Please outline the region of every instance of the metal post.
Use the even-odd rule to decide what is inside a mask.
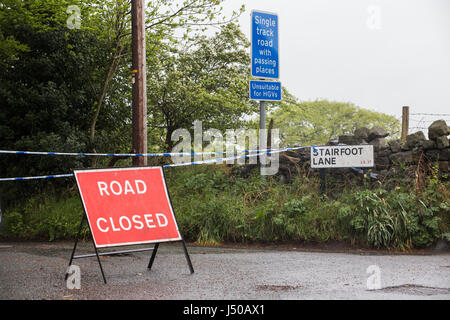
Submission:
[[[262,130],[266,129],[266,109],[265,111],[266,106],[266,102],[264,101],[260,101],[260,129]]]
[[[145,31],[145,15],[144,0],[132,0],[132,54],[133,84],[132,95],[133,117],[132,121],[133,133],[132,139],[134,152],[139,154],[143,154],[147,153],[147,101],[146,78],[146,66]],[[133,159],[133,166],[146,166],[148,162],[146,157],[137,157]]]
[[[322,168],[320,170],[319,168],[320,185],[320,194],[323,195],[321,196],[326,195],[326,169]]]
[[[92,242],[95,252],[100,269],[103,279],[104,283],[107,284],[107,283],[103,268],[101,263],[99,254],[93,238],[92,236]],[[91,233],[92,235],[92,232]]]
[[[148,269],[151,270],[153,264],[156,257],[157,252],[159,247],[159,243],[158,243],[156,244],[155,244],[153,252],[148,266]]]
[[[404,106],[403,108],[402,119],[402,131],[401,140],[402,142],[406,142],[406,137],[408,136],[409,126],[409,113],[410,109],[408,106]]]
[[[266,102],[264,101],[260,101],[260,142],[259,146],[261,151],[262,150],[267,149],[267,134],[265,133],[266,129]],[[266,165],[266,161],[262,161],[263,158],[266,159],[266,155],[260,155],[260,160],[261,166],[265,166]],[[262,180],[265,181],[265,176],[262,176]]]
[[[187,249],[184,239],[182,239],[182,245],[186,260],[187,260],[188,266],[191,274],[194,274],[194,271],[192,263],[188,252]]]

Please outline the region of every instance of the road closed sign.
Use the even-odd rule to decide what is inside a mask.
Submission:
[[[359,146],[336,146],[316,147],[312,147],[311,154],[311,167],[314,168],[369,168],[374,167],[374,150],[372,145],[361,145]]]
[[[95,244],[97,248],[177,241],[182,240],[168,193],[162,168],[139,168],[74,171],[78,187]]]

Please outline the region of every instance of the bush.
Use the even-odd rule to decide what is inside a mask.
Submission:
[[[78,232],[83,210],[78,194],[71,193],[59,198],[51,193],[30,198],[23,206],[17,206],[11,210],[6,211],[3,218],[4,225],[0,233],[0,237],[5,238],[32,240],[49,240],[47,241],[74,239]],[[86,225],[81,234],[82,238],[87,238],[89,234],[89,230]]]
[[[263,181],[257,172],[246,178],[232,175],[229,166],[201,166],[189,168],[176,168],[166,171],[168,185],[179,226],[186,240],[205,244],[262,242],[297,242],[322,243],[329,241],[347,241],[362,243],[378,248],[389,248],[405,250],[430,246],[439,238],[450,239],[448,188],[432,175],[420,192],[408,185],[398,185],[395,189],[387,191],[380,185],[374,189],[369,186],[348,186],[340,191],[335,199],[318,195],[319,181],[313,178],[299,177],[291,184],[280,185],[275,177],[268,177]],[[82,205],[76,192],[66,192],[59,195],[54,192],[46,192],[5,211],[3,228],[0,237],[7,238],[59,240],[76,238],[82,211]],[[90,234],[86,226],[81,235],[86,238]]]
[[[396,192],[389,192],[383,189],[376,190],[363,190],[357,191],[354,195],[347,198],[348,203],[355,203],[351,206],[340,210],[340,219],[351,217],[349,222],[354,231],[363,235],[369,244],[377,248],[391,248],[406,249],[426,247],[432,245],[440,236],[439,223],[440,218],[436,214],[447,205],[441,203],[437,206],[432,199],[422,199],[417,195],[412,192],[406,193],[397,190]]]

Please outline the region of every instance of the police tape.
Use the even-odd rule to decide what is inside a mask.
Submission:
[[[309,147],[297,147],[281,149],[271,149],[261,150],[257,153],[219,159],[215,159],[200,161],[185,163],[168,165],[162,166],[165,168],[169,168],[191,166],[216,163],[221,163],[230,161],[262,156],[263,155],[276,154],[284,152],[293,151],[310,148],[316,151],[316,146]],[[73,174],[63,174],[59,175],[51,175],[43,176],[27,177],[5,178],[0,178],[0,182],[15,181],[38,180],[49,179],[64,178],[68,178],[73,177]],[[351,168],[352,170],[361,174],[366,174],[363,170],[355,168]],[[369,176],[374,179],[379,179],[378,175],[373,173],[369,173]],[[202,155],[197,153],[187,154],[186,153],[183,155]],[[203,155],[208,155],[217,154],[219,153],[204,153]],[[56,153],[45,153],[48,154],[58,154]],[[12,151],[7,151],[5,152],[12,153]],[[251,151],[246,151],[244,152],[251,153]],[[62,155],[70,155],[66,153]],[[120,156],[126,156],[125,154]]]
[[[280,149],[262,149],[260,150],[247,150],[227,152],[207,152],[197,153],[193,152],[189,153],[160,153],[128,154],[106,153],[74,153],[52,152],[19,151],[0,150],[0,154],[28,155],[36,155],[59,156],[78,156],[101,157],[161,157],[178,157],[193,156],[214,155],[235,153],[238,154],[252,153],[269,152],[274,152]]]
[[[66,174],[62,175],[52,175],[44,176],[28,177],[10,178],[0,178],[0,182],[13,181],[35,180],[49,179],[58,178],[64,178],[73,177],[73,174]]]
[[[192,166],[206,164],[218,163],[241,159],[256,157],[269,154],[275,154],[285,152],[298,150],[308,148],[310,147],[295,147],[293,148],[277,149],[271,150],[267,149],[262,152],[254,154],[250,154],[239,156],[220,159],[214,159],[202,161],[186,163],[167,165],[163,166],[164,168],[168,168],[188,166]],[[37,180],[73,177],[73,174],[64,174],[60,175],[53,175],[30,177],[6,178],[0,178],[0,182],[14,181]]]
[[[256,157],[269,154],[276,154],[289,151],[293,151],[303,149],[308,147],[296,147],[294,148],[289,148],[266,151],[256,154],[240,156],[220,159],[214,159],[195,162],[169,165],[165,165],[164,168],[169,168],[187,166],[203,165],[204,164],[219,163],[234,160],[240,160],[240,159]]]

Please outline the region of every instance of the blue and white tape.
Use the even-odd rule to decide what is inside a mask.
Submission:
[[[297,150],[302,149],[307,147],[293,147],[295,148],[275,149],[271,149],[261,150],[262,152],[251,154],[220,159],[214,159],[196,162],[169,165],[165,165],[164,168],[169,168],[187,166],[192,166],[196,165],[218,163],[223,162],[240,159],[255,157],[260,156],[266,154],[274,154],[284,152]],[[61,175],[54,175],[31,177],[7,178],[0,178],[0,182],[13,181],[38,180],[43,179],[66,178],[73,177],[73,174],[65,174]],[[210,152],[205,154],[211,154]],[[51,154],[56,154],[55,152]],[[195,155],[199,155],[198,153]]]
[[[84,156],[107,157],[176,157],[195,156],[212,155],[225,154],[229,154],[229,152],[211,152],[197,153],[193,152],[189,153],[157,153],[135,154],[127,154],[105,153],[73,153],[51,152],[46,152],[24,151],[20,151],[0,150],[0,154],[30,155],[36,155],[59,156]],[[232,153],[240,154],[251,153],[267,152],[278,151],[275,149],[265,149],[263,150],[253,150],[233,151]]]
[[[163,168],[169,168],[191,166],[208,164],[226,162],[228,161],[256,157],[266,154],[275,154],[284,152],[310,148],[316,153],[316,149],[315,145],[310,147],[296,147],[281,149],[252,150],[246,151],[239,151],[236,153],[249,153],[244,155],[219,159],[215,159],[186,163],[167,165]],[[188,156],[203,155],[226,154],[223,152],[192,153],[187,153],[155,154],[98,154],[76,153],[41,152],[15,151],[10,151],[0,150],[0,154],[15,154],[38,155],[83,156],[113,156],[117,157],[164,156]],[[37,180],[61,178],[69,178],[73,177],[73,174],[63,174],[59,175],[53,175],[29,177],[7,178],[0,178],[0,182],[15,181]],[[355,168],[350,168],[358,173],[365,174],[363,170]],[[378,174],[370,173],[370,177],[378,180]]]
[[[297,147],[295,148],[291,148],[272,150],[268,151],[264,150],[263,152],[255,154],[239,156],[221,159],[214,159],[202,161],[187,163],[175,164],[163,166],[166,168],[169,168],[186,166],[190,166],[207,164],[224,162],[233,160],[237,160],[247,158],[257,157],[266,154],[275,154],[290,151],[298,150],[303,148],[305,147]]]
[[[35,180],[47,179],[62,178],[66,178],[73,177],[73,174],[64,174],[62,175],[52,175],[44,176],[28,177],[10,178],[0,178],[0,182],[12,181],[16,181]]]

